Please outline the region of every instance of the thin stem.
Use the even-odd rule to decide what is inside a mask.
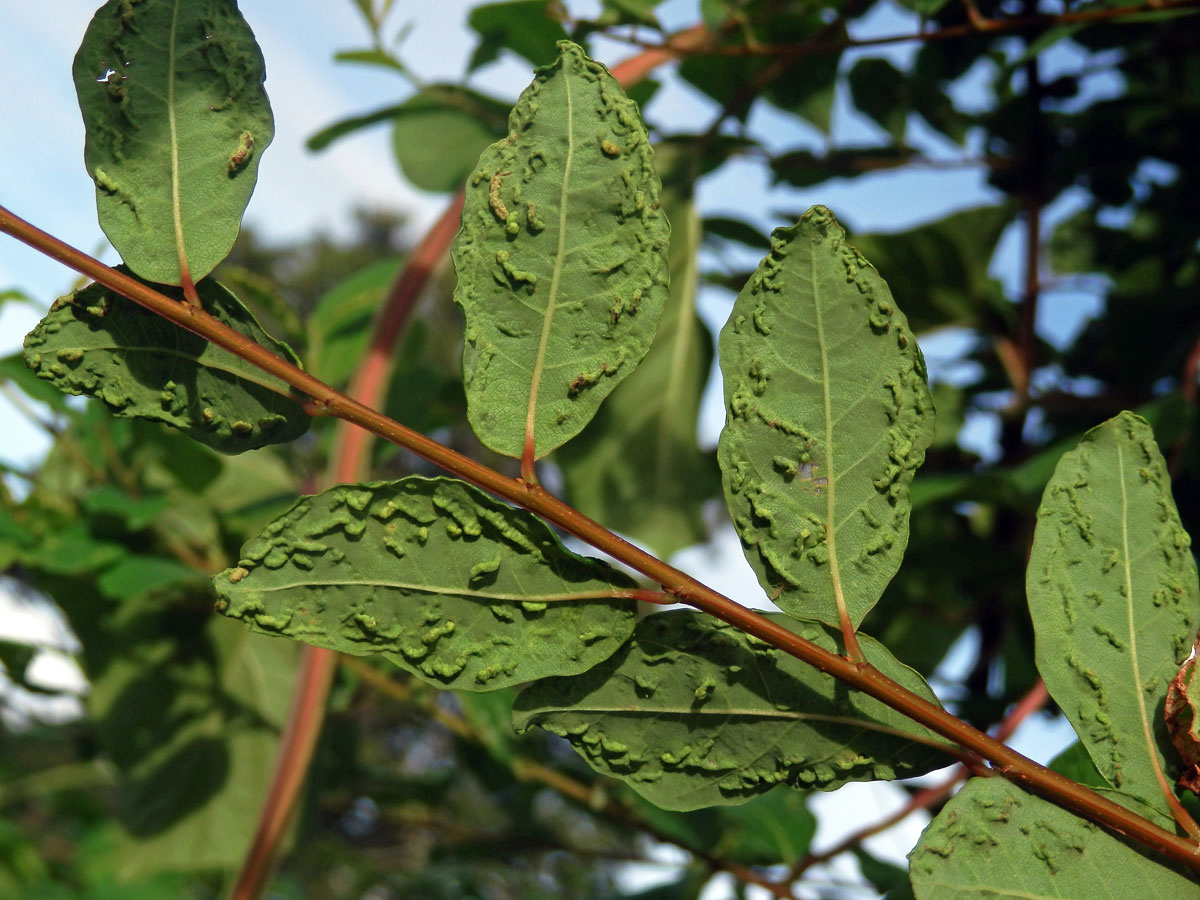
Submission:
[[[941,783],[918,791],[901,807],[884,818],[853,833],[827,850],[817,853],[809,853],[792,868],[788,880],[793,882],[811,867],[827,862],[858,845],[868,838],[887,830],[905,819],[914,812],[935,806],[949,796],[959,784],[971,774],[965,765],[956,766],[952,775]],[[1026,718],[1046,703],[1050,696],[1040,678],[1033,688],[1015,705],[997,729],[994,736],[1000,741],[1006,740]]]
[[[797,57],[852,48],[886,45],[909,42],[929,42],[975,36],[981,33],[996,34],[1031,31],[1038,32],[1058,25],[1079,24],[1116,20],[1146,14],[1200,9],[1200,0],[1175,0],[1175,2],[1159,2],[1089,10],[1057,15],[1030,15],[1000,19],[981,19],[932,31],[920,31],[865,39],[811,40],[787,45],[757,44],[714,46],[702,43],[697,46],[685,47],[675,40],[654,44],[625,39],[626,43],[656,51],[678,55]]]
[[[632,826],[648,834],[658,841],[675,845],[706,863],[711,870],[728,872],[740,881],[762,887],[776,897],[794,898],[791,888],[760,876],[747,867],[724,860],[706,851],[699,849],[657,829],[625,804],[607,796],[601,784],[588,784],[528,757],[516,756],[510,761],[510,770],[516,779],[543,785],[594,813],[603,815],[624,826]],[[414,696],[408,685],[388,677],[359,658],[342,656],[342,665],[374,689],[402,703],[412,702]],[[474,743],[485,743],[468,720],[434,703],[421,704],[422,711],[457,736]]]
[[[412,452],[447,471],[529,511],[645,575],[687,605],[710,614],[882,702],[943,737],[989,761],[1002,776],[1068,810],[1148,846],[1164,856],[1191,869],[1200,871],[1200,848],[1085,787],[1030,760],[868,666],[858,664],[827,651],[756,612],[741,605],[628,542],[541,489],[487,467],[359,403],[202,312],[179,303],[70,246],[0,207],[0,229],[167,319],[238,356],[327,406],[330,412]]]

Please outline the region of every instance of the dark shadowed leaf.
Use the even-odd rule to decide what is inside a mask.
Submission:
[[[270,444],[289,441],[306,432],[310,418],[290,396],[288,386],[238,357],[156,315],[100,285],[96,283],[57,301],[45,318],[25,339],[25,361],[37,374],[63,392],[100,398],[116,416],[164,422],[223,453],[237,453]],[[196,286],[205,310],[220,322],[293,363],[299,363],[291,349],[267,335],[244,306],[219,283],[207,279]]]
[[[472,71],[497,59],[501,51],[507,49],[536,65],[546,64],[554,58],[556,42],[567,39],[568,35],[560,22],[552,17],[546,0],[512,0],[508,2],[485,4],[473,7],[468,17],[468,25],[480,36],[481,40],[470,60],[468,71]]]

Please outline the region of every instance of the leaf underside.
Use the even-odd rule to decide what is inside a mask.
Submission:
[[[836,586],[840,584],[851,621],[856,626],[877,601],[898,568],[908,539],[909,484],[933,436],[933,411],[922,356],[903,316],[879,274],[846,242],[844,231],[825,207],[814,207],[793,227],[774,231],[771,251],[736,300],[719,342],[727,416],[718,449],[728,507],[750,562],[764,588],[784,611],[799,617],[837,625]]]
[[[1152,897],[1156,900],[1193,900],[1197,895],[1197,883],[1166,867],[1089,822],[1021,790],[1004,778],[974,778],[939,812],[909,856],[912,885],[917,900],[960,900],[975,897],[1057,898],[1061,900],[1126,900],[1130,897]]]
[[[550,675],[577,674],[606,659],[626,641],[634,626],[635,602],[610,596],[635,586],[631,579],[602,562],[580,557],[565,549],[544,524],[528,513],[509,507],[456,479],[411,477],[399,481],[340,486],[300,501],[244,548],[239,565],[214,577],[220,611],[261,631],[356,655],[380,653],[399,666],[440,687],[468,690],[493,690]]]
[[[706,539],[702,505],[719,491],[719,477],[714,454],[698,447],[697,419],[712,360],[712,337],[695,311],[701,226],[692,197],[693,180],[686,175],[689,162],[667,148],[669,166],[663,167],[664,148],[656,151],[660,171],[664,171],[663,208],[673,223],[670,251],[670,295],[652,346],[637,369],[619,385],[587,428],[556,455],[571,503],[584,514],[653,548],[664,559],[680,549]]]
[[[658,207],[660,184],[653,168],[647,134],[637,109],[602,65],[589,59],[577,45],[563,42],[557,62],[539,70],[509,116],[509,137],[485,150],[468,184],[461,230],[452,246],[458,281],[454,297],[465,313],[464,377],[470,424],[485,445],[507,456],[522,457],[527,431],[532,433],[535,458],[542,457],[577,434],[594,415],[601,401],[639,362],[649,347],[667,295],[668,222]]]
[[[1200,590],[1195,562],[1170,492],[1170,478],[1148,423],[1127,411],[1088,432],[1075,450],[1063,454],[1043,495],[1027,573],[1027,593],[1036,636],[1036,664],[1050,692],[1068,718],[1101,774],[1115,787],[1165,811],[1165,799],[1154,770],[1168,772],[1175,761],[1161,713],[1171,679],[1189,652],[1200,621]]]
[[[253,35],[233,0],[111,0],[97,11],[74,58],[73,75],[86,131],[85,164],[95,183],[100,225],[127,265],[150,282],[181,285],[180,256],[184,256],[194,282],[209,273],[228,253],[238,234],[241,218],[254,187],[259,158],[273,137],[273,118],[263,86],[266,67]]]
[[[911,738],[937,739],[871,697],[847,689],[827,675],[727,625],[691,611],[669,611],[640,620],[631,642],[607,661],[577,678],[544,680],[523,690],[514,705],[514,727],[521,733],[534,725],[567,738],[596,771],[627,782],[635,791],[663,808],[679,810],[741,803],[781,783],[796,788],[830,790],[852,781],[889,779],[920,774],[945,763],[946,757],[934,748]],[[885,673],[932,702],[937,702],[923,680],[870,638],[862,638],[867,658]],[[839,652],[833,635],[814,623],[800,633],[831,652]],[[793,619],[775,617],[785,628],[796,624]]]
[[[101,398],[115,415],[162,422],[223,453],[236,453],[294,439],[308,430],[309,417],[289,394],[289,387],[246,361],[148,311],[97,283],[57,301],[43,320],[25,339],[24,361],[38,376],[64,392]],[[288,346],[271,338],[242,304],[220,284],[208,278],[196,285],[204,310],[220,322],[296,365],[299,361]]]

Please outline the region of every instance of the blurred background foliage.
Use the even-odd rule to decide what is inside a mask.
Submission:
[[[727,305],[768,244],[752,218],[713,214],[693,204],[696,187],[733,162],[754,161],[776,185],[817,189],[891,170],[984,171],[995,201],[896,233],[856,233],[853,241],[880,270],[923,340],[951,339],[961,352],[935,384],[940,432],[914,485],[912,533],[904,567],[865,626],[903,660],[929,676],[956,644],[971,651],[966,677],[945,694],[962,717],[989,728],[1036,683],[1022,574],[1040,493],[1059,455],[1089,427],[1126,408],[1148,417],[1168,458],[1185,526],[1200,534],[1200,443],[1195,432],[1200,330],[1200,166],[1200,38],[1194,2],[1159,3],[1131,13],[1115,3],[1038,0],[902,0],[926,32],[904,67],[851,35],[892,0],[701,0],[694,24],[711,30],[699,47],[651,77],[681,79],[720,111],[689,129],[651,120],[675,217],[674,254],[696,267],[701,291]],[[77,657],[89,684],[82,715],[63,722],[28,711],[53,691],[33,676],[37,647],[0,642],[8,683],[0,741],[0,898],[217,898],[243,856],[268,782],[297,664],[297,648],[214,616],[207,575],[230,564],[244,540],[325,476],[333,441],[328,419],[295,444],[225,458],[160,427],[110,418],[99,405],[67,402],[10,358],[0,360],[0,385],[53,434],[53,450],[34,471],[6,471],[0,485],[0,567],[7,586],[32,608],[58,608],[78,641]],[[697,898],[715,872],[733,873],[739,896],[755,881],[804,871],[816,824],[802,793],[775,791],[744,806],[683,814],[660,812],[596,776],[546,735],[515,738],[507,725],[512,694],[442,695],[371,659],[342,666],[303,807],[271,895],[282,898],[634,898]],[[585,511],[666,555],[724,528],[708,436],[677,423],[696,420],[710,375],[711,332],[680,325],[651,350],[701,360],[672,396],[653,404],[633,379],[578,441],[557,455],[548,477]],[[308,369],[338,387],[347,385],[366,348],[374,315],[404,261],[403,210],[362,212],[357,239],[268,246],[247,230],[218,275],[302,356]],[[448,193],[464,180],[484,146],[503,135],[509,102],[457,84],[427,84],[407,67],[393,37],[404,10],[356,0],[372,39],[341,60],[395,70],[397,101],[353,115],[311,138],[314,151],[362,127],[391,127],[399,173],[419,188]],[[397,352],[386,412],[496,466],[467,430],[459,374],[460,318],[449,299],[452,274],[442,267],[421,300]],[[472,70],[510,53],[536,65],[553,59],[555,40],[616,39],[631,53],[666,41],[653,0],[605,0],[592,20],[574,18],[570,3],[521,0],[475,6],[468,21],[478,36]],[[904,874],[857,848],[858,884],[802,886],[803,897],[905,896]],[[630,887],[627,866],[663,843],[680,848],[654,889]],[[807,137],[793,145],[759,140],[747,124],[767,107]],[[424,463],[389,446],[375,447],[373,479],[426,470]],[[689,480],[687,495],[665,487],[646,463],[650,439]],[[872,121],[874,140],[853,145],[833,139],[839,114]],[[1094,312],[1072,328],[1055,328],[1055,306],[1085,299]],[[647,79],[630,92],[646,103],[658,84]]]

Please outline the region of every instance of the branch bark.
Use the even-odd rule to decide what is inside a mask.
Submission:
[[[989,761],[998,774],[1072,812],[1142,844],[1170,860],[1200,872],[1200,845],[1171,833],[1093,791],[1038,764],[893,681],[868,665],[858,664],[823,649],[727,597],[637,547],[541,489],[487,467],[367,407],[189,305],[179,303],[70,246],[0,207],[0,229],[172,322],[237,355],[306,395],[333,415],[373,432],[463,479],[538,516],[646,576],[683,603],[719,619],[877,699],[957,745]]]

